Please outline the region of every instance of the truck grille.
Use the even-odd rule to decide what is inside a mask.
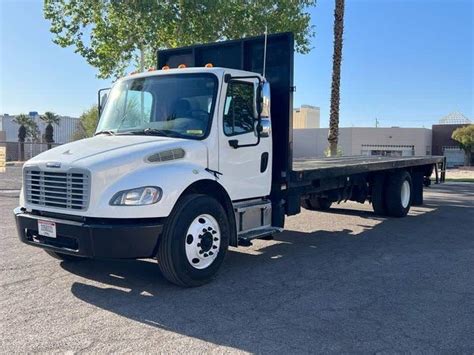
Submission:
[[[27,202],[34,205],[52,207],[66,209],[82,210],[86,209],[88,205],[90,186],[90,180],[88,172],[72,170],[67,172],[60,172],[42,171],[33,167],[25,170],[25,197]]]

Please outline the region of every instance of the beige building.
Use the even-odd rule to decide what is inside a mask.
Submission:
[[[379,155],[390,156],[422,156],[431,154],[432,138],[432,134],[430,129],[420,128],[380,128],[347,127],[339,129],[339,146],[344,156],[362,155],[373,156]],[[325,155],[325,151],[328,146],[327,135],[328,137],[328,128],[320,128],[316,129],[295,129],[293,135],[293,155],[298,158],[307,157],[321,157]]]
[[[310,128],[320,128],[320,108],[308,105],[303,105],[299,108],[293,109],[293,128],[297,129]]]

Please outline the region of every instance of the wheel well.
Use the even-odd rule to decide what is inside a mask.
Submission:
[[[181,195],[180,198],[189,194],[202,194],[213,197],[221,204],[224,209],[228,219],[231,233],[229,240],[229,244],[232,246],[237,246],[237,235],[236,231],[235,218],[233,210],[233,206],[231,200],[229,196],[225,190],[220,184],[213,180],[206,179],[197,181],[187,187]]]

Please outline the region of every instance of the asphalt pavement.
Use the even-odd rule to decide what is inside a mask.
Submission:
[[[155,260],[61,262],[46,255],[42,250],[21,244],[17,238],[11,210],[17,206],[18,172],[7,168],[7,174],[0,177],[0,353],[53,352],[182,352],[204,353],[244,352],[277,353],[377,352],[474,353],[474,184],[444,184],[426,189],[424,206],[412,208],[408,218],[387,219],[374,216],[369,205],[351,203],[341,204],[327,213],[306,211],[287,220],[287,230],[270,241],[258,240],[249,248],[230,249],[217,280],[200,288],[184,289],[170,284],[162,277]]]

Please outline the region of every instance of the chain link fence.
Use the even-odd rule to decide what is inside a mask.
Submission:
[[[0,147],[6,147],[6,154],[5,152],[7,162],[12,161],[24,161],[28,160],[37,155],[49,149],[49,145],[46,143],[40,143],[26,142],[22,143],[18,142],[10,142],[0,141]],[[54,143],[50,145],[51,148],[61,145],[59,144],[54,144]],[[24,153],[22,158],[22,149]],[[23,149],[21,148],[23,144]]]

